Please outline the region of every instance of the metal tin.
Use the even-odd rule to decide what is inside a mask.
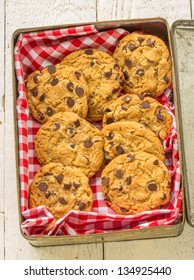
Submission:
[[[188,20],[179,20],[174,23],[172,27],[172,46],[174,58],[175,66],[176,94],[179,112],[179,132],[181,144],[181,148],[183,164],[183,170],[185,174],[184,179],[185,192],[186,202],[186,209],[187,219],[190,225],[194,227],[194,190],[193,186],[194,178],[194,147],[192,143],[194,140],[194,120],[193,116],[194,100],[193,95],[194,81],[192,77],[194,70],[194,21]]]
[[[156,238],[178,236],[183,231],[185,219],[185,204],[183,198],[183,213],[181,221],[177,224],[165,226],[161,226],[148,228],[122,231],[122,232],[107,233],[83,235],[71,236],[33,236],[29,237],[21,233],[33,246],[42,246],[57,245],[70,244],[93,243],[98,242],[121,241],[127,240]],[[13,53],[14,47],[18,37],[22,33],[35,31],[43,31],[52,29],[65,28],[79,26],[89,24],[94,24],[99,31],[102,31],[113,28],[123,28],[131,32],[139,30],[144,30],[146,33],[158,36],[166,43],[172,53],[170,30],[168,24],[165,19],[159,18],[152,18],[150,19],[119,20],[114,21],[98,22],[91,22],[87,23],[55,26],[51,26],[16,30],[12,39],[12,55]],[[18,137],[16,117],[16,111],[15,114],[15,141],[16,145],[17,187],[18,198],[19,214],[19,223],[21,223],[23,219],[21,214],[20,205],[20,184],[19,179],[18,156]],[[176,84],[177,75],[176,70],[177,72],[177,63],[173,63],[174,67],[173,71],[176,75],[174,75],[174,86],[175,104],[177,123],[179,124],[180,115],[181,111],[179,109],[180,101],[179,97],[175,98],[177,94],[176,89],[180,88]],[[17,91],[17,82],[14,67],[13,65],[13,84],[14,104],[14,112],[16,107]],[[182,152],[182,133],[178,135],[180,150],[180,156],[182,155],[181,150]],[[182,180],[182,185],[184,190],[184,180]],[[14,66],[14,56],[13,58],[13,64]]]

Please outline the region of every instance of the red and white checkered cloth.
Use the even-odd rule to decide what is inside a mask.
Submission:
[[[77,49],[91,47],[112,54],[119,40],[129,33],[123,29],[114,29],[103,32],[98,32],[93,25],[89,25],[73,28],[53,30],[42,32],[33,32],[21,34],[18,39],[14,50],[15,60],[15,67],[18,84],[17,115],[17,120],[19,140],[19,170],[21,194],[21,211],[25,220],[21,225],[23,232],[27,235],[44,235],[44,230],[53,220],[52,216],[43,205],[35,209],[28,209],[28,187],[36,172],[41,168],[36,158],[34,152],[34,138],[41,125],[32,116],[29,110],[26,95],[24,82],[28,74],[37,69],[41,69],[51,64],[59,63],[64,56]],[[179,164],[176,126],[174,114],[173,93],[172,86],[158,99],[171,114],[173,118],[173,124],[171,130],[171,136],[164,141],[164,145],[166,154],[166,164],[170,172],[172,180],[172,185],[171,200],[169,204],[164,206],[158,210],[149,211],[135,215],[126,216],[115,214],[113,210],[104,201],[100,187],[100,170],[90,180],[90,185],[92,189],[94,200],[92,212],[86,212],[72,211],[56,222],[46,235],[71,235],[120,231],[128,229],[146,228],[154,226],[168,225],[176,223],[181,219],[182,202],[181,179]]]

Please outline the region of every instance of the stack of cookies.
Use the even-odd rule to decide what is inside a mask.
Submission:
[[[48,66],[42,70],[31,73],[26,80],[26,90],[29,107],[35,119],[42,123],[35,139],[35,154],[42,167],[36,174],[29,188],[29,208],[45,205],[57,220],[62,217],[71,210],[86,211],[92,211],[92,194],[88,180],[102,167],[102,192],[107,203],[116,213],[127,215],[158,208],[170,201],[170,175],[164,163],[165,157],[162,141],[169,135],[172,121],[169,113],[156,99],[171,84],[171,62],[168,49],[162,40],[152,35],[142,35],[134,33],[126,36],[120,41],[112,56],[96,49],[87,49],[74,51],[65,57],[60,64]],[[100,126],[102,120],[103,130],[99,130],[94,123],[99,122],[97,126]]]

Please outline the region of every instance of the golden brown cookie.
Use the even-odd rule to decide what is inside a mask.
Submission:
[[[142,151],[150,153],[158,157],[163,163],[165,159],[164,150],[160,140],[151,130],[138,122],[133,122],[130,121],[126,122],[122,122],[114,123],[107,125],[101,130],[104,135],[104,141],[105,139],[104,150],[105,157],[104,161],[106,165],[108,163],[117,156],[125,153],[129,153],[138,152]]]
[[[170,54],[168,49],[164,42],[159,38],[155,36],[151,35],[144,35],[136,33],[132,33],[124,37],[119,43],[115,50],[113,57],[117,59],[118,63],[122,68],[125,77],[124,90],[127,93],[131,93],[139,95],[144,95],[149,94],[155,97],[160,96],[166,88],[170,85],[172,78],[172,69]]]
[[[27,77],[26,84],[26,91],[29,107],[33,115],[39,122],[44,123],[54,114],[59,112],[70,111],[74,112],[84,118],[86,117],[88,108],[87,101],[88,90],[88,86],[84,77],[81,72],[77,71],[75,68],[59,64],[55,65],[51,65],[47,67],[40,71],[36,71],[32,73]]]
[[[89,89],[88,100],[88,106],[89,106],[87,118],[90,122],[102,120],[104,106],[109,102],[117,99],[122,88],[123,82],[123,74],[119,66],[113,57],[106,53],[95,49],[83,49],[71,53],[64,58],[61,63],[69,66],[73,66],[79,71],[83,73],[85,77],[88,84]]]
[[[134,121],[139,122],[146,126],[154,132],[159,138],[163,140],[170,135],[170,131],[172,122],[172,118],[168,111],[155,99],[147,96],[138,96],[134,94],[126,95],[122,96],[112,103],[107,105],[103,118],[103,126],[114,122],[125,121],[129,120],[130,121]]]
[[[143,152],[138,153],[124,154],[112,160],[105,168],[102,173],[102,191],[106,201],[116,213],[127,215],[136,214],[145,211],[156,209],[163,205],[167,204],[170,200],[170,193],[171,189],[170,184],[171,181],[169,172],[163,162],[153,155]]]
[[[35,138],[35,153],[37,158],[41,165],[46,164],[50,162],[59,162],[65,165],[74,166],[80,169],[85,175],[89,177],[93,176],[100,167],[103,161],[104,155],[103,150],[104,140],[101,131],[91,124],[76,114],[71,112],[66,112],[62,113],[58,113],[52,116],[39,130]]]
[[[92,207],[93,197],[91,189],[89,186],[88,179],[80,170],[75,167],[65,166],[60,163],[50,163],[43,166],[36,174],[29,188],[29,208],[34,208],[43,205],[51,212],[55,219],[60,219],[67,213],[71,210],[86,211],[91,211]]]

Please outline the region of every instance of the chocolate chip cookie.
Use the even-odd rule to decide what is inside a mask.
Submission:
[[[88,90],[88,86],[86,81],[82,73],[78,71],[75,68],[59,64],[55,65],[51,65],[47,67],[40,71],[36,71],[32,73],[27,77],[26,84],[26,91],[29,107],[33,115],[39,122],[44,123],[54,114],[59,112],[70,111],[74,112],[84,118],[86,117],[88,109],[87,100]]]
[[[156,209],[163,205],[167,204],[170,200],[171,184],[170,185],[171,179],[168,170],[162,161],[153,155],[143,152],[138,153],[133,153],[120,155],[111,161],[105,168],[102,173],[102,191],[106,201],[116,213],[127,215],[136,214],[145,211]]]
[[[170,135],[170,131],[172,122],[172,118],[168,111],[164,108],[162,104],[157,101],[156,99],[146,96],[131,94],[127,94],[122,96],[112,103],[107,105],[103,118],[103,126],[114,122],[125,121],[129,120],[130,121],[134,121],[139,122],[146,126],[150,129],[162,140],[163,140]]]
[[[124,90],[127,93],[131,93],[139,95],[144,95],[148,94],[154,97],[160,96],[166,88],[170,85],[172,78],[172,65],[169,51],[167,47],[163,41],[159,38],[155,36],[151,35],[144,35],[136,33],[132,33],[124,37],[119,43],[115,50],[113,55],[115,59],[117,59],[118,63],[122,68],[125,77]]]
[[[29,188],[29,208],[34,208],[43,205],[45,205],[52,214],[55,219],[59,219],[71,210],[86,211],[91,211],[92,207],[93,197],[91,189],[89,186],[88,179],[80,170],[75,167],[65,166],[60,163],[50,163],[43,166],[36,174]]]
[[[71,53],[64,58],[61,63],[71,66],[73,66],[79,71],[84,74],[89,87],[88,102],[89,109],[88,110],[87,120],[91,122],[96,121],[100,121],[103,115],[103,111],[105,104],[118,98],[123,85],[123,74],[121,68],[112,56],[104,52],[100,51],[96,49],[83,49]]]
[[[85,175],[89,177],[93,176],[100,167],[103,161],[104,155],[103,150],[104,140],[101,131],[91,124],[84,119],[80,117],[75,113],[71,112],[65,112],[61,113],[58,113],[52,116],[46,123],[42,125],[37,134],[35,138],[35,154],[37,158],[41,165],[46,164],[50,162],[59,162],[65,165],[74,166],[80,169]]]
[[[150,129],[146,127],[142,124],[135,122],[127,121],[129,122],[122,122],[114,123],[107,125],[102,129],[102,133],[104,134],[104,138],[105,142],[104,146],[105,160],[104,158],[105,165],[117,156],[126,153],[137,152],[142,151],[150,153],[156,156],[164,162],[165,159],[164,150],[160,140]]]

